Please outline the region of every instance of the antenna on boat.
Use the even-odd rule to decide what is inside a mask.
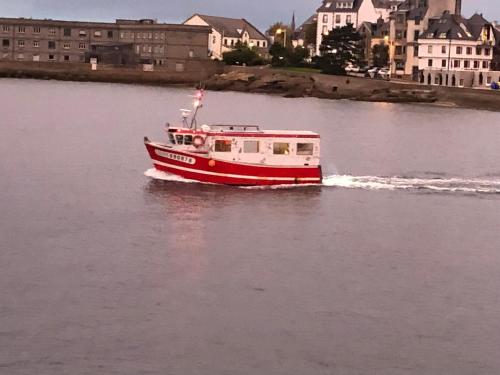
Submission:
[[[191,123],[190,128],[194,128],[196,131],[197,127],[197,124],[196,119],[198,111],[203,105],[202,106],[202,101],[204,93],[204,89],[199,89],[194,97],[195,99],[193,105],[194,110],[195,110],[191,120]]]

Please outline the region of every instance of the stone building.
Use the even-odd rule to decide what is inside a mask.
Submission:
[[[417,80],[419,75],[418,59],[419,47],[419,36],[428,27],[430,19],[439,17],[445,12],[452,14],[461,14],[461,0],[405,0],[402,4],[398,6],[397,10],[391,13],[390,22],[390,42],[391,46],[390,51],[391,71],[392,75]]]
[[[97,46],[101,49],[108,44],[114,46],[121,44],[130,45],[137,56],[137,61],[145,62],[178,70],[182,70],[183,63],[191,59],[208,60],[208,38],[210,31],[209,27],[199,26],[164,24],[151,20],[118,20],[112,23],[42,20],[19,18],[0,18],[0,61],[78,62],[85,62],[86,54],[92,53],[92,46]]]

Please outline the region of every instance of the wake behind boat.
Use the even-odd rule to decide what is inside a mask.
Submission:
[[[167,124],[166,130],[168,139],[166,143],[151,142],[146,136],[144,142],[154,165],[155,169],[180,176],[187,179],[209,183],[244,186],[318,184],[322,183],[322,173],[320,163],[320,134],[308,131],[288,131],[278,130],[264,131],[254,125],[202,125],[198,127],[196,119],[204,94],[201,89],[196,95],[194,105],[194,112],[189,122],[191,111],[182,109],[183,125],[178,127]]]

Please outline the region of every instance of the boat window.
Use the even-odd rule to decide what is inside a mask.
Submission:
[[[192,145],[193,141],[193,136],[191,135],[185,135],[184,138],[184,144],[187,145]]]
[[[229,140],[216,140],[215,143],[215,152],[231,152],[231,148],[232,142]]]
[[[244,141],[244,148],[243,146],[244,153],[259,153],[259,141]]]
[[[312,143],[298,143],[297,146],[297,155],[313,155],[314,144]]]
[[[273,153],[276,155],[288,155],[289,153],[290,147],[289,143],[279,143],[279,142],[273,144]]]
[[[184,136],[182,135],[178,135],[178,133],[175,137],[176,139],[176,143],[180,145],[183,145],[184,143]]]
[[[173,134],[172,133],[168,133],[169,141],[173,144],[175,144],[175,139]]]

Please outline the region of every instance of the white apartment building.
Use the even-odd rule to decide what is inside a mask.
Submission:
[[[261,54],[267,54],[269,47],[267,37],[245,19],[239,19],[195,14],[184,22],[184,25],[210,26],[212,30],[211,35],[209,35],[209,52],[212,58],[221,60],[224,52],[231,51],[234,46],[239,42],[248,44],[249,46],[256,47]]]
[[[358,28],[365,22],[375,22],[381,17],[383,18],[388,16],[392,8],[401,1],[395,0],[324,0],[322,5],[317,11],[317,17],[318,23],[316,45],[316,54],[319,55],[319,51],[323,36],[328,34],[332,29],[342,27],[348,24],[352,24],[354,28]]]
[[[490,73],[494,56],[494,49],[497,43],[495,31],[493,25],[486,20],[480,15],[476,14],[468,20],[458,15],[445,14],[441,17],[431,21],[428,28],[419,39],[418,63],[420,75],[420,81],[425,84],[464,87],[479,86],[491,84]]]

